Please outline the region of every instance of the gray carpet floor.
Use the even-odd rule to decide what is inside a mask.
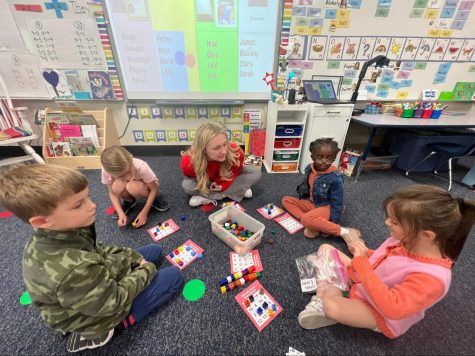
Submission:
[[[341,249],[345,249],[343,241],[338,238],[307,240],[301,232],[291,236],[276,223],[261,217],[255,210],[271,201],[279,205],[283,195],[292,195],[303,176],[296,174],[263,174],[262,179],[254,189],[254,198],[241,202],[247,213],[265,224],[264,236],[273,237],[276,242],[271,245],[264,242],[258,247],[264,267],[261,283],[283,307],[283,312],[259,333],[235,300],[236,291],[221,296],[216,283],[230,273],[229,258],[230,248],[213,235],[208,218],[210,214],[188,206],[187,196],[182,191],[178,157],[143,157],[158,174],[163,192],[173,206],[167,213],[151,213],[147,227],[138,230],[128,227],[121,230],[105,211],[110,204],[105,187],[100,184],[100,171],[84,171],[90,183],[91,196],[97,205],[96,225],[99,242],[137,247],[153,242],[145,230],[171,217],[182,229],[160,242],[167,253],[190,238],[205,250],[203,259],[194,262],[184,270],[185,281],[197,278],[205,282],[207,290],[203,298],[195,302],[186,301],[181,295],[134,327],[117,335],[103,348],[84,353],[93,354],[195,354],[283,355],[292,347],[307,354],[349,354],[460,355],[473,353],[473,332],[475,324],[474,281],[475,247],[474,232],[469,238],[457,264],[454,268],[451,288],[446,298],[426,313],[426,317],[400,338],[391,340],[375,332],[338,325],[311,331],[301,329],[297,320],[298,314],[310,300],[310,295],[301,293],[295,258],[314,252],[321,243],[330,243]],[[20,306],[19,299],[24,289],[21,270],[21,258],[24,245],[30,234],[30,226],[14,217],[0,220],[1,249],[0,254],[0,295],[1,301],[0,354],[66,354],[66,337],[46,327],[34,306]],[[369,247],[375,248],[389,236],[384,223],[385,215],[381,207],[383,199],[398,188],[415,182],[446,186],[446,181],[428,174],[416,174],[411,180],[396,170],[363,172],[358,182],[345,178],[345,211],[343,225],[360,229]],[[455,185],[453,195],[475,199],[475,194],[469,189]],[[187,218],[184,222],[179,219],[182,214]]]

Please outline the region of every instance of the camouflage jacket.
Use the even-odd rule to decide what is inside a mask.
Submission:
[[[152,263],[138,264],[143,257],[131,248],[108,246],[96,243],[96,237],[94,225],[90,227],[77,229],[70,231],[55,231],[43,229],[34,229],[32,236],[25,247],[23,259],[23,275],[26,288],[34,304],[39,307],[41,316],[49,326],[62,332],[77,332],[88,338],[100,336],[117,325],[128,315],[132,302],[141,291],[147,287],[156,273],[156,266]]]

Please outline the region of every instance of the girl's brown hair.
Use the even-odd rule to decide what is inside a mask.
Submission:
[[[436,236],[435,241],[438,245],[442,255],[456,261],[461,252],[468,235],[475,221],[475,202],[461,198],[457,199],[453,197],[445,190],[434,186],[426,185],[412,185],[403,188],[385,199],[383,205],[386,211],[390,211],[393,217],[400,223],[408,241],[415,237],[419,231],[426,230],[434,232]]]

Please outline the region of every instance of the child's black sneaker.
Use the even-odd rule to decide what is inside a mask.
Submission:
[[[164,212],[169,210],[170,209],[170,205],[164,198],[160,196],[156,196],[156,197],[152,205],[153,208],[160,212]]]
[[[87,339],[83,337],[77,333],[73,333],[69,336],[67,344],[67,352],[76,352],[81,351],[87,349],[92,349],[97,348],[103,346],[109,342],[114,334],[114,329],[111,329],[109,332],[97,338],[93,339]]]
[[[137,200],[135,199],[131,202],[124,200],[122,201],[121,205],[122,209],[127,216],[128,212],[137,204]],[[112,218],[116,220],[120,218],[119,217],[117,212],[116,210],[112,216]]]

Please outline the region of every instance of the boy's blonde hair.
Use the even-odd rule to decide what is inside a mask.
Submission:
[[[69,197],[82,191],[87,188],[88,184],[86,177],[77,171],[72,169],[53,165],[39,164],[31,165],[19,165],[13,166],[7,169],[0,174],[0,204],[24,221],[28,223],[30,218],[37,216],[46,216],[52,214],[58,204]]]
[[[220,134],[224,134],[227,138],[225,128],[213,122],[206,122],[199,127],[190,149],[180,154],[191,156],[191,162],[196,175],[197,183],[197,187],[202,194],[206,194],[209,192],[208,185],[209,180],[207,173],[207,167],[208,161],[206,153],[206,147],[210,140]],[[225,161],[219,164],[219,173],[223,180],[229,180],[232,176],[232,167],[239,165],[239,155],[238,151],[234,151],[230,146],[227,152]]]
[[[123,147],[117,145],[106,148],[102,153],[101,156],[101,162],[104,170],[114,177],[120,177],[124,173],[132,168],[133,164],[133,155]]]

